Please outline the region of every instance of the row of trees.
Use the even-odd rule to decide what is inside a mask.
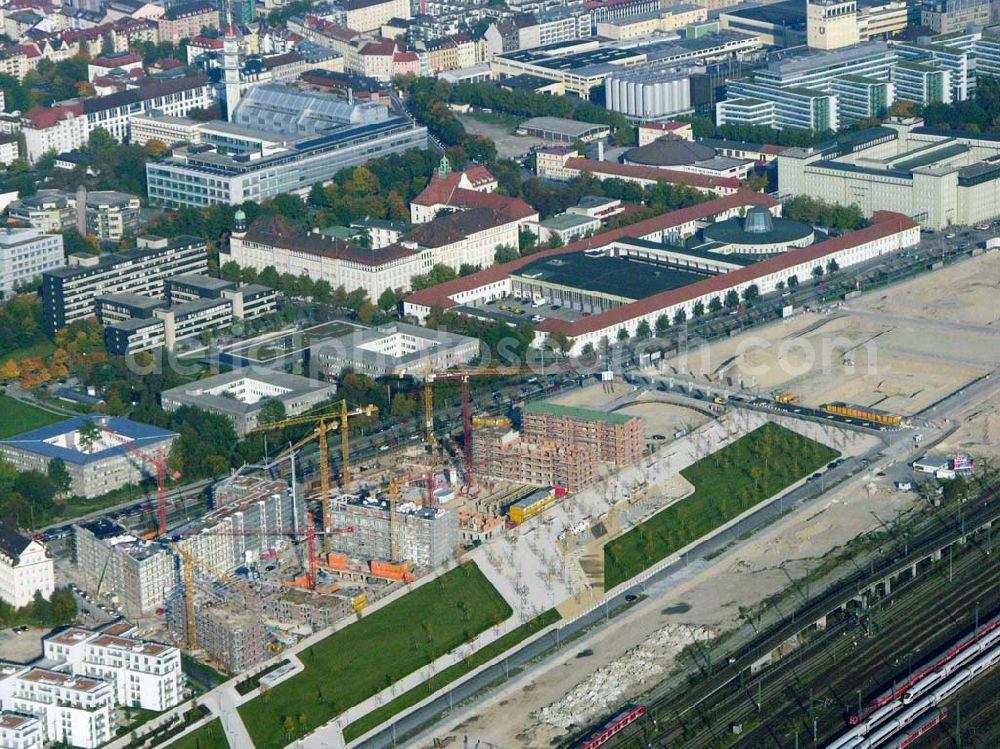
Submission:
[[[784,205],[784,215],[788,218],[841,231],[852,231],[863,227],[868,223],[858,205],[843,206],[837,203],[831,203],[807,196],[796,196]]]
[[[754,143],[802,147],[814,145],[834,138],[836,134],[833,130],[813,131],[796,128],[785,128],[780,130],[764,126],[725,124],[716,126],[710,118],[702,116],[689,117],[695,138],[717,138]]]
[[[43,342],[45,338],[45,333],[41,298],[35,295],[24,294],[13,296],[0,307],[0,358],[17,350]]]
[[[973,98],[948,104],[938,103],[929,104],[913,114],[920,114],[924,119],[926,125],[931,127],[979,132],[1000,132],[1000,80],[987,76],[978,78],[976,92]]]

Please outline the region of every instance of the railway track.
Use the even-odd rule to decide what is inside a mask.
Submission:
[[[972,625],[976,609],[982,618],[1000,611],[1000,590],[996,563],[982,543],[970,539],[950,564],[947,559],[905,583],[866,612],[842,616],[759,676],[750,676],[746,666],[753,649],[736,654],[736,663],[718,666],[721,673],[686,690],[655,690],[640,701],[647,705],[647,717],[614,737],[609,746],[771,749],[815,746],[820,747],[843,728],[848,710],[866,700],[907,676],[909,671]],[[954,534],[998,514],[998,492],[964,518],[949,518],[909,539],[908,554],[899,555],[909,559]],[[844,596],[844,584],[798,615],[800,623],[831,609],[831,597]],[[782,626],[755,649],[758,654],[788,639],[789,633],[800,630],[802,624]]]
[[[912,744],[908,749],[995,749],[1000,745],[1000,717],[997,710],[997,696],[1000,692],[1000,670],[994,669],[956,695],[955,699],[945,703],[948,710],[948,716],[940,726]]]

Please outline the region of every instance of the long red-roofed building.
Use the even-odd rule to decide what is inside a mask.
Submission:
[[[682,309],[689,320],[697,303],[707,308],[715,297],[722,301],[731,290],[740,295],[753,284],[761,295],[775,291],[793,275],[803,283],[809,280],[816,265],[825,269],[832,259],[841,269],[916,244],[919,240],[919,224],[901,214],[879,211],[863,229],[749,264],[733,262],[721,273],[718,269],[728,264],[717,255],[716,270],[694,281],[630,301],[626,296],[612,307],[572,320],[548,318],[536,325],[540,343],[547,334],[560,333],[570,338],[573,353],[580,353],[587,344],[597,347],[604,337],[613,342],[623,328],[632,337],[644,321],[652,330],[663,315],[671,322]],[[780,215],[781,206],[774,198],[758,193],[743,191],[676,211],[494,267],[450,282],[416,292],[404,301],[404,312],[423,322],[434,308],[449,309],[461,307],[473,315],[476,307],[515,294],[515,282],[525,265],[537,269],[539,260],[573,254],[594,257],[624,257],[628,246],[643,245],[649,254],[668,244],[676,244],[706,223],[734,218],[754,206],[766,207],[773,215]]]

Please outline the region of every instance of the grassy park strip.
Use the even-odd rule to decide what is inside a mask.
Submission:
[[[4,439],[66,419],[70,417],[53,413],[15,399],[9,396],[0,394],[0,413],[4,414],[0,422],[0,439]]]
[[[605,545],[605,589],[610,590],[692,542],[708,534],[762,501],[779,493],[792,484],[828,463],[840,454],[836,450],[776,424],[769,422],[720,450],[700,460],[681,472],[682,476],[695,487],[693,494],[659,512],[643,523]]]
[[[345,741],[349,742],[361,736],[401,712],[423,700],[449,684],[507,651],[537,632],[560,620],[560,615],[555,609],[551,609],[494,641],[465,659],[443,670],[418,686],[406,692],[348,725],[343,731]]]
[[[203,726],[187,734],[169,745],[171,749],[227,749],[229,744],[222,726],[220,720],[216,718]]]
[[[310,732],[350,708],[510,617],[512,610],[475,564],[467,562],[344,628],[299,653],[305,670],[239,707],[239,711],[257,749],[277,749]]]

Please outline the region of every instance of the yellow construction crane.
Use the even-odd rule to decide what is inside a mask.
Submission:
[[[341,427],[342,435],[343,478],[346,489],[349,473],[349,448],[347,424],[351,416],[375,416],[379,410],[374,404],[348,411],[346,401],[342,399],[341,406],[338,412],[296,417],[266,423],[256,427],[250,432],[259,432],[302,424],[317,423],[314,432],[298,443],[297,447],[311,441],[314,437],[318,438],[320,470],[320,480],[323,521],[323,530],[329,532],[331,529],[329,457],[327,432]],[[323,545],[325,555],[331,554],[331,541],[329,535],[324,535]]]
[[[182,568],[184,589],[186,620],[186,637],[188,650],[194,651],[197,647],[194,595],[194,568],[195,558],[175,543],[169,543],[170,547],[179,555],[182,561]]]

